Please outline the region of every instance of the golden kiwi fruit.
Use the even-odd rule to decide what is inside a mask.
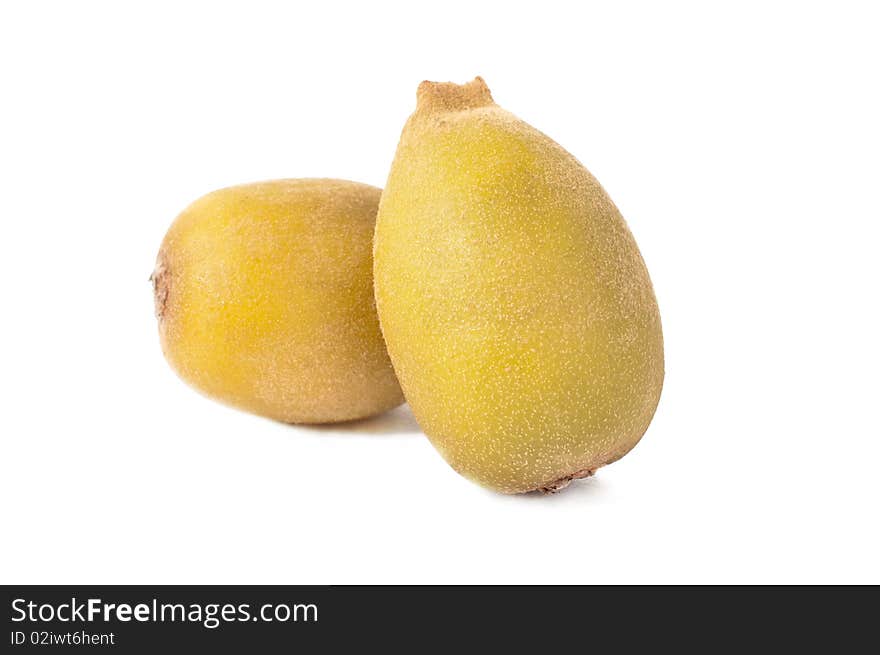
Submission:
[[[208,396],[247,411],[288,423],[328,423],[364,418],[396,407],[403,399],[383,343],[375,309],[372,282],[371,242],[381,189],[349,181],[326,179],[289,179],[241,185],[214,191],[195,201],[177,217],[163,240],[152,277],[161,344],[166,358],[181,378]]]
[[[423,82],[418,88],[416,109],[404,127],[379,208],[374,245],[374,284],[381,328],[400,384],[419,424],[452,467],[471,480],[501,492],[554,491],[627,454],[643,436],[658,404],[664,375],[663,342],[659,312],[649,275],[633,237],[614,203],[587,169],[553,140],[495,104],[483,79],[461,84]]]

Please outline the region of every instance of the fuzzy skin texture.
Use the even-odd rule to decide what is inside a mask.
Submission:
[[[175,220],[163,241],[152,278],[162,350],[172,367],[185,381],[212,398],[256,414],[291,423],[326,423],[364,418],[398,406],[403,399],[381,337],[372,288],[371,241],[381,189],[343,180],[297,179],[242,185],[215,191],[194,202]]]
[[[482,79],[463,85],[423,82],[418,91],[418,107],[404,128],[379,209],[374,246],[374,282],[382,331],[401,386],[418,422],[450,465],[469,479],[501,492],[553,491],[625,455],[645,433],[659,400],[664,374],[663,343],[659,313],[648,272],[634,240],[618,210],[595,179],[571,154],[540,132],[496,105]]]

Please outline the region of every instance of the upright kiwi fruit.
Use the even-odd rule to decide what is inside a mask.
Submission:
[[[643,436],[658,404],[664,375],[663,339],[657,303],[645,263],[621,214],[594,177],[574,157],[547,136],[496,105],[483,79],[461,84],[423,82],[417,90],[417,108],[404,127],[379,208],[374,245],[374,280],[379,318],[393,366],[417,421],[452,467],[470,479],[500,492],[554,491],[627,454]]]

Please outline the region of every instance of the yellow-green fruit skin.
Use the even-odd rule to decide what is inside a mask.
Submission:
[[[181,378],[210,397],[255,414],[290,423],[325,423],[363,418],[393,408],[403,400],[381,336],[372,289],[372,237],[381,190],[370,186],[342,180],[292,179],[242,185],[215,191],[194,202],[175,219],[161,246],[153,276],[161,346],[168,361]]]
[[[465,85],[423,83],[419,88],[417,109],[404,128],[379,209],[374,246],[374,283],[381,326],[394,367],[414,415],[439,452],[459,473],[487,487],[508,493],[555,489],[625,455],[644,434],[659,402],[664,373],[663,340],[657,303],[644,261],[620,213],[593,176],[567,150],[495,104],[481,78]]]

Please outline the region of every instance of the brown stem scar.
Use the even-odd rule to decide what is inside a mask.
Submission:
[[[417,90],[417,111],[424,113],[438,113],[452,111],[457,111],[495,105],[487,85],[481,77],[477,77],[472,81],[461,85],[445,82],[435,82],[425,81],[420,84]]]
[[[155,269],[150,278],[153,285],[155,310],[156,317],[161,322],[164,318],[169,291],[170,285],[170,273],[165,263],[164,257],[160,256],[157,261]]]
[[[537,489],[544,494],[553,494],[557,493],[569,485],[574,480],[590,477],[595,474],[595,469],[584,469],[565,476],[564,476],[553,482]]]

